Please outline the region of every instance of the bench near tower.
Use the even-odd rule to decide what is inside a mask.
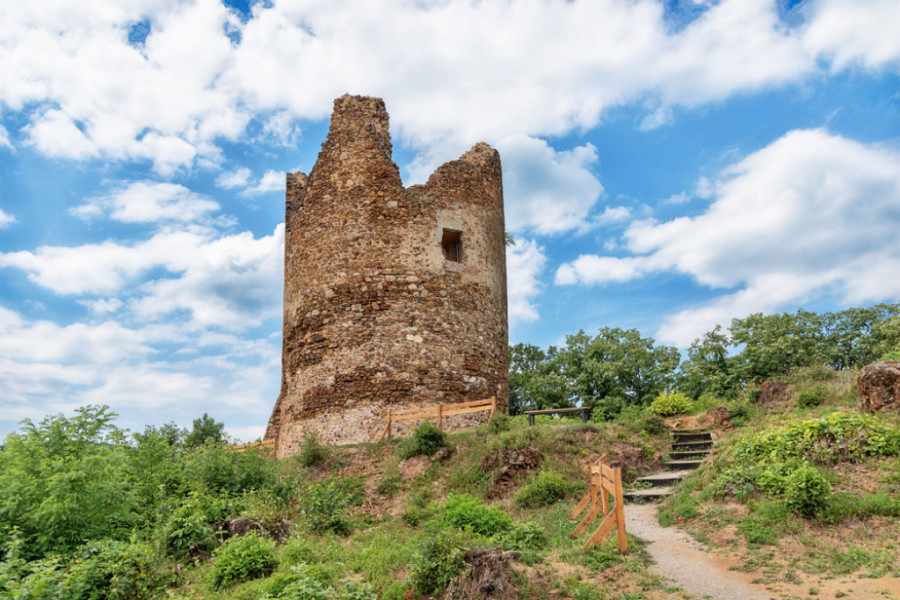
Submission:
[[[500,155],[488,145],[480,142],[458,160],[440,166],[425,184],[404,188],[392,152],[387,113],[382,99],[345,95],[335,101],[329,133],[310,175],[288,173],[286,194],[284,311],[281,391],[269,421],[265,438],[275,440],[277,456],[293,454],[307,431],[328,445],[374,441],[383,430],[387,411],[496,397],[498,410],[506,413],[508,348],[505,236]],[[470,425],[487,416],[461,415],[446,420],[443,428],[452,430]]]

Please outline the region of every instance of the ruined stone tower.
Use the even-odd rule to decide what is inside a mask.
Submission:
[[[480,142],[459,159],[439,167],[426,184],[404,188],[392,155],[387,112],[381,99],[346,95],[335,101],[328,137],[309,176],[299,172],[287,175],[282,375],[281,391],[269,421],[265,438],[275,439],[278,456],[294,453],[305,432],[314,433],[321,442],[332,444],[374,441],[383,429],[387,410],[497,397],[499,410],[506,411],[508,347],[504,214],[499,153]],[[486,413],[449,417],[444,428],[453,430],[487,418]]]

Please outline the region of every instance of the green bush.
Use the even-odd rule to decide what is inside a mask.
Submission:
[[[491,434],[497,434],[510,430],[512,426],[512,422],[510,417],[506,415],[497,415],[492,418],[488,424],[488,432]]]
[[[675,392],[673,393],[663,392],[656,397],[652,402],[649,408],[650,412],[662,416],[671,416],[690,412],[694,405],[689,398],[681,393]]]
[[[410,582],[414,590],[419,594],[437,597],[447,586],[465,567],[465,555],[472,543],[471,536],[464,532],[440,528],[428,532],[420,541],[416,549],[410,568]]]
[[[329,449],[318,441],[318,437],[306,431],[299,445],[300,451],[297,455],[297,462],[302,466],[307,468],[323,462],[327,459],[329,453]]]
[[[405,440],[400,449],[400,458],[406,459],[419,455],[432,456],[439,448],[446,446],[446,433],[426,420],[415,429],[413,436]]]
[[[243,536],[229,538],[218,548],[214,552],[214,559],[211,577],[214,587],[219,588],[269,575],[275,570],[277,563],[275,552],[275,542],[257,535],[255,531]]]
[[[500,534],[497,539],[501,546],[506,549],[522,551],[544,549],[548,543],[547,534],[543,527],[538,523],[534,521],[529,521],[522,523],[517,523],[510,529]]]
[[[900,361],[900,348],[892,351],[888,352],[880,357],[879,361],[886,361],[890,360],[895,361]]]
[[[828,391],[826,387],[822,385],[817,385],[799,394],[797,398],[797,403],[800,408],[809,408],[819,406],[825,399],[827,397]]]
[[[541,471],[534,479],[520,489],[516,496],[516,504],[521,507],[532,508],[550,505],[566,497],[572,487],[556,471]]]
[[[215,533],[206,513],[200,505],[200,502],[196,494],[188,498],[171,516],[166,522],[163,529],[166,550],[172,556],[182,560],[211,551],[216,546]]]
[[[453,527],[488,537],[507,531],[512,527],[512,518],[500,508],[485,505],[482,501],[467,494],[450,494],[444,504],[440,507],[439,514],[443,522]]]
[[[812,465],[804,464],[793,471],[787,478],[785,493],[787,505],[796,512],[805,516],[813,516],[820,510],[826,506],[830,492],[830,486],[824,475]]]
[[[659,415],[653,414],[645,414],[638,418],[637,424],[638,428],[650,435],[657,435],[665,432],[667,428],[666,428],[664,420]]]
[[[357,478],[332,478],[312,485],[302,494],[301,503],[306,523],[313,532],[320,533],[331,531],[340,535],[348,535],[353,529],[345,513],[348,507],[361,504],[364,498],[364,487],[362,481]]]

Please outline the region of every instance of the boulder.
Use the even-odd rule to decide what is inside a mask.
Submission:
[[[217,523],[213,526],[217,533],[217,537],[220,541],[232,537],[242,536],[247,534],[252,531],[264,532],[265,528],[259,522],[249,518],[240,518]]]
[[[900,410],[900,361],[890,360],[873,363],[864,367],[858,376],[857,384],[862,410],[873,413],[886,409]]]
[[[786,384],[776,380],[769,380],[762,383],[760,389],[760,393],[758,399],[758,404],[765,406],[766,405],[778,404],[790,398],[793,392],[791,388]]]
[[[712,422],[714,426],[721,427],[729,427],[731,424],[731,417],[730,412],[726,406],[720,406],[711,408],[706,411],[706,416],[708,420]]]

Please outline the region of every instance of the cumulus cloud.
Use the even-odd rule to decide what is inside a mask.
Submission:
[[[255,196],[276,191],[284,191],[286,183],[286,177],[284,172],[272,170],[267,170],[256,184],[242,191],[240,195],[249,196]]]
[[[0,266],[17,268],[28,273],[29,280],[58,294],[81,296],[99,294],[130,293],[129,309],[144,318],[159,317],[178,311],[187,311],[194,325],[242,329],[259,324],[262,320],[279,313],[281,296],[283,225],[279,225],[271,235],[257,239],[249,232],[219,237],[209,231],[163,231],[145,241],[130,245],[110,241],[73,247],[43,246],[36,250],[0,254]],[[124,289],[139,281],[152,269],[163,269],[167,275],[141,283],[134,291]]]
[[[603,191],[603,185],[591,171],[591,167],[597,163],[596,149],[591,143],[566,151],[556,151],[543,140],[525,136],[513,136],[505,139],[498,144],[504,163],[504,194],[507,218],[507,227],[512,231],[531,231],[542,234],[556,234],[575,229],[586,229],[589,225],[588,215]]]
[[[12,144],[10,141],[9,134],[6,128],[2,125],[0,125],[0,147],[5,147],[11,149],[13,148]]]
[[[223,173],[216,179],[216,186],[226,189],[230,189],[238,187],[243,187],[247,185],[252,174],[249,168],[241,167],[240,168]]]
[[[535,297],[543,290],[538,277],[543,271],[546,261],[544,250],[535,240],[519,239],[514,246],[507,248],[508,298],[508,307],[510,327],[514,327],[517,323],[534,321],[539,318],[537,307],[533,302]]]
[[[0,101],[6,110],[20,113],[31,123],[23,129],[27,141],[49,156],[149,160],[163,176],[197,164],[214,165],[221,162],[220,141],[237,139],[253,121],[273,144],[293,144],[299,134],[295,122],[327,116],[333,98],[345,92],[379,94],[388,100],[395,129],[403,143],[424,154],[441,145],[467,146],[482,139],[495,144],[511,135],[548,136],[594,126],[607,109],[638,101],[655,107],[642,127],[658,127],[672,118],[671,105],[695,106],[740,93],[793,83],[827,65],[836,70],[857,62],[875,69],[897,64],[900,48],[891,26],[898,19],[896,2],[889,0],[853,4],[834,0],[813,0],[804,7],[805,21],[793,28],[780,20],[774,2],[727,0],[715,3],[682,29],[670,28],[661,3],[649,0],[405,3],[375,0],[362,7],[347,0],[255,4],[250,18],[243,23],[218,0],[140,0],[124,3],[84,0],[75,11],[50,0],[4,3],[0,11]],[[128,26],[146,20],[150,32],[140,45],[128,42]]]
[[[6,228],[15,221],[14,216],[5,212],[0,208],[0,229]]]
[[[130,183],[104,196],[90,200],[85,204],[70,209],[69,213],[82,218],[94,218],[103,215],[118,221],[128,223],[153,223],[162,221],[193,222],[201,220],[209,213],[219,209],[219,204],[178,184],[160,182],[141,181]]]
[[[593,284],[627,281],[650,273],[673,270],[690,276],[706,287],[733,290],[704,306],[671,316],[657,335],[663,341],[685,345],[718,322],[757,311],[770,311],[790,303],[800,303],[824,294],[838,294],[847,304],[900,299],[900,280],[888,274],[900,272],[900,246],[894,225],[900,217],[900,152],[884,146],[862,144],[818,129],[793,131],[724,170],[714,185],[714,200],[704,214],[659,223],[652,220],[636,221],[629,226],[624,237],[632,256],[612,257],[585,255],[560,267],[555,275],[557,284]]]

